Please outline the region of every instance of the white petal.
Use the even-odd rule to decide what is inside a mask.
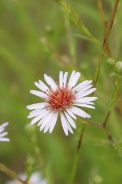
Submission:
[[[0,133],[4,131],[6,129],[4,128],[0,128]]]
[[[92,93],[96,90],[96,88],[92,88],[84,92],[80,95],[77,96],[76,94],[76,98],[80,98],[88,95]]]
[[[44,93],[39,91],[34,90],[30,90],[30,94],[31,93],[42,98],[46,98],[48,96]]]
[[[70,77],[68,84],[70,86],[71,83],[73,78],[74,78],[75,74],[75,71],[73,71]]]
[[[42,112],[44,111],[48,111],[46,109],[38,108],[40,109],[36,109],[30,112],[28,116],[28,118],[31,118],[37,116],[44,113]]]
[[[6,141],[7,142],[11,140],[8,138],[0,138],[0,141]]]
[[[70,125],[66,119],[67,123],[67,126],[69,131],[73,134],[74,133]]]
[[[27,109],[32,110],[33,109],[44,108],[48,106],[48,103],[44,102],[40,103],[38,103],[29,105],[26,107]]]
[[[44,78],[48,85],[51,86],[52,89],[56,90],[57,88],[57,86],[53,79],[49,76],[48,77],[45,73],[44,75]]]
[[[40,86],[41,84],[42,91],[46,91],[49,90],[48,86],[44,84],[41,80],[39,80]]]
[[[54,128],[57,118],[56,113],[58,116],[58,113],[56,112],[52,114],[54,115],[51,116],[51,119],[45,127],[44,129],[44,133],[46,133],[49,129],[50,127],[51,129],[52,125],[53,123],[53,128]],[[51,133],[51,132],[50,131],[50,133]]]
[[[94,85],[89,85],[85,87],[81,90],[78,90],[80,91],[75,94],[78,96],[82,95],[82,94],[93,86]]]
[[[71,108],[67,108],[65,109],[70,116],[75,119],[76,119],[76,115],[75,117],[74,113],[71,113],[73,112],[69,109]]]
[[[90,118],[91,116],[82,110],[76,107],[71,107],[70,110],[75,114],[84,118]]]
[[[67,125],[68,130],[73,134],[73,131],[71,127],[63,113],[62,114],[63,118]]]
[[[58,117],[58,113],[56,112],[55,112],[52,119],[52,122],[50,126],[49,133],[53,133],[52,132],[56,123]]]
[[[39,83],[37,82],[33,83],[42,91],[45,91],[50,89],[40,80],[39,79]]]
[[[74,129],[75,127],[76,129],[76,125],[73,120],[65,110],[64,113],[68,121]]]
[[[67,82],[67,80],[68,72],[65,72],[64,74],[63,83],[63,87],[65,87]]]
[[[74,86],[73,91],[78,91],[82,89],[92,83],[92,80],[88,80],[84,81],[79,84],[75,87]]]
[[[96,105],[92,102],[88,102],[84,103],[86,102],[81,103],[77,102],[78,104],[82,104],[91,105]],[[75,105],[77,103],[72,104]],[[83,98],[82,97],[82,99],[83,99]]]
[[[40,131],[42,131],[46,126],[46,124],[47,126],[49,122],[50,123],[52,116],[54,112],[53,113],[49,112],[51,113],[47,116],[46,115],[45,121],[44,119],[40,127]],[[44,131],[44,133],[45,133],[45,132]]]
[[[59,76],[59,85],[61,89],[63,85],[63,73],[64,72],[60,71]]]
[[[75,77],[72,77],[72,79],[69,84],[68,84],[70,88],[74,87],[76,84],[81,74],[79,72],[75,72],[77,73],[73,76]]]
[[[37,116],[31,121],[31,125],[32,125],[43,118],[49,111],[45,109],[41,111],[41,114]]]
[[[52,113],[50,110],[43,116],[44,117],[40,120],[42,121],[39,121],[38,125],[39,127],[42,123],[43,124],[44,121],[48,121],[49,118]]]
[[[0,134],[0,138],[5,136],[9,133],[6,132],[4,132]]]
[[[68,129],[66,119],[65,119],[63,114],[61,113],[60,112],[60,116],[62,127],[67,137],[68,133]]]
[[[74,102],[79,103],[88,103],[97,99],[97,97],[86,97],[84,98],[85,97],[78,99],[74,100]]]
[[[76,106],[85,107],[93,109],[95,109],[95,107],[87,104],[75,103],[72,105]]]
[[[92,102],[89,102],[85,103],[82,104],[92,105],[96,105]]]
[[[49,129],[51,125],[51,121],[49,121],[43,129],[44,129],[44,133],[46,133]]]
[[[10,123],[6,122],[1,125],[0,124],[0,128],[4,128]]]

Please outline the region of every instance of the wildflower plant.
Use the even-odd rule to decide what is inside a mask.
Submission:
[[[54,183],[79,184],[97,184],[108,183],[115,184],[122,179],[121,173],[122,167],[121,153],[122,151],[122,111],[122,69],[121,42],[122,38],[121,29],[121,5],[120,0],[108,1],[109,2],[98,0],[93,3],[91,0],[83,1],[70,1],[64,0],[44,1],[12,1],[0,1],[2,6],[1,17],[4,17],[1,22],[0,37],[0,85],[1,92],[0,99],[0,117],[5,116],[9,117],[14,121],[11,125],[11,141],[7,136],[8,132],[6,130],[8,123],[4,123],[0,125],[0,184],[9,184],[13,183],[30,184],[56,184]],[[10,176],[12,179],[6,179],[2,172]],[[2,162],[10,161],[7,167]],[[34,82],[36,89],[32,90]],[[3,143],[10,140],[9,144]],[[15,172],[10,168],[16,168]],[[113,173],[110,178],[109,172]],[[29,90],[32,95],[29,94]]]
[[[44,84],[40,79],[39,82],[35,82],[35,85],[42,91],[31,90],[30,93],[31,93],[41,98],[42,98],[43,102],[27,106],[28,109],[32,110],[29,115],[28,118],[35,118],[31,121],[31,125],[32,125],[38,121],[39,121],[38,126],[40,126],[40,131],[43,130],[45,134],[49,129],[49,133],[52,133],[58,117],[58,114],[60,117],[62,126],[64,131],[67,136],[69,130],[72,134],[74,132],[73,131],[71,127],[76,128],[76,123],[75,125],[74,119],[76,119],[76,115],[77,115],[84,118],[90,118],[91,116],[83,110],[81,108],[85,107],[88,108],[95,109],[93,101],[97,99],[96,97],[85,97],[88,95],[92,93],[96,90],[96,88],[92,88],[92,84],[91,86],[92,81],[90,80],[86,80],[77,85],[76,85],[80,76],[80,73],[78,72],[73,71],[68,82],[67,81],[68,72],[62,73],[64,72],[60,71],[59,76],[59,82],[56,84],[54,80],[51,77],[44,74],[44,78],[48,86]]]

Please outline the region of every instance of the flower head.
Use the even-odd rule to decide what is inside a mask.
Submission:
[[[64,72],[60,71],[59,76],[59,81],[57,84],[51,77],[44,74],[44,78],[47,84],[46,86],[40,79],[39,82],[35,82],[35,85],[42,91],[31,90],[30,93],[31,93],[41,98],[42,98],[43,102],[34,104],[27,106],[28,110],[32,110],[29,115],[28,118],[35,118],[31,121],[31,125],[32,125],[37,122],[38,122],[38,126],[40,126],[40,131],[43,130],[45,134],[48,130],[50,134],[53,130],[58,118],[58,114],[60,117],[62,126],[64,131],[67,136],[69,130],[72,134],[74,132],[73,131],[71,127],[76,128],[76,123],[75,125],[74,119],[76,119],[76,115],[80,116],[84,118],[90,118],[91,116],[83,110],[80,108],[82,107],[95,109],[93,101],[97,99],[96,97],[85,97],[90,94],[96,90],[96,88],[92,88],[92,80],[86,80],[77,85],[76,84],[80,76],[80,73],[78,72],[73,71],[67,83],[68,72],[62,73]]]
[[[5,136],[9,133],[5,132],[4,133],[5,128],[8,124],[8,122],[6,122],[1,125],[0,126],[0,141],[10,141],[10,139],[9,138],[5,138]]]

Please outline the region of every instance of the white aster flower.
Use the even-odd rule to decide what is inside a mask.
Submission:
[[[47,184],[47,180],[42,178],[42,175],[39,173],[41,172],[35,171],[31,176],[29,179],[28,184]],[[8,181],[4,184],[23,184],[17,180],[9,180],[11,181]],[[24,174],[19,174],[18,176],[22,181],[26,181],[26,175]]]
[[[59,80],[58,85],[51,77],[44,74],[44,78],[47,84],[46,86],[40,79],[38,82],[35,82],[35,85],[42,91],[30,90],[30,94],[31,93],[39,97],[43,100],[43,102],[34,104],[27,106],[27,109],[32,110],[29,115],[28,118],[33,118],[32,122],[31,120],[31,125],[32,125],[37,122],[38,122],[38,126],[40,126],[40,131],[44,131],[45,134],[48,130],[50,134],[53,130],[57,120],[59,114],[60,117],[62,126],[64,131],[67,136],[69,130],[72,134],[74,132],[73,131],[71,127],[76,128],[76,123],[75,125],[74,119],[76,119],[76,115],[80,116],[84,118],[90,118],[91,116],[83,110],[80,108],[82,107],[95,109],[93,101],[97,99],[96,97],[85,97],[88,95],[92,93],[96,90],[96,88],[92,88],[93,84],[91,86],[92,80],[86,80],[77,85],[76,84],[80,76],[80,73],[78,72],[73,71],[67,83],[67,80],[68,72],[62,73],[64,72],[60,71],[59,76]]]
[[[0,126],[0,141],[10,141],[10,139],[9,138],[5,138],[5,137],[8,133],[9,132],[4,132],[5,128],[5,127],[10,123],[6,122],[1,125]]]

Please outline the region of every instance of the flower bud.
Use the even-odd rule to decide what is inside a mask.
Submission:
[[[122,75],[122,61],[118,61],[115,65],[115,71],[117,74]]]
[[[108,58],[107,61],[107,65],[111,67],[113,67],[115,64],[115,59],[113,58]]]

